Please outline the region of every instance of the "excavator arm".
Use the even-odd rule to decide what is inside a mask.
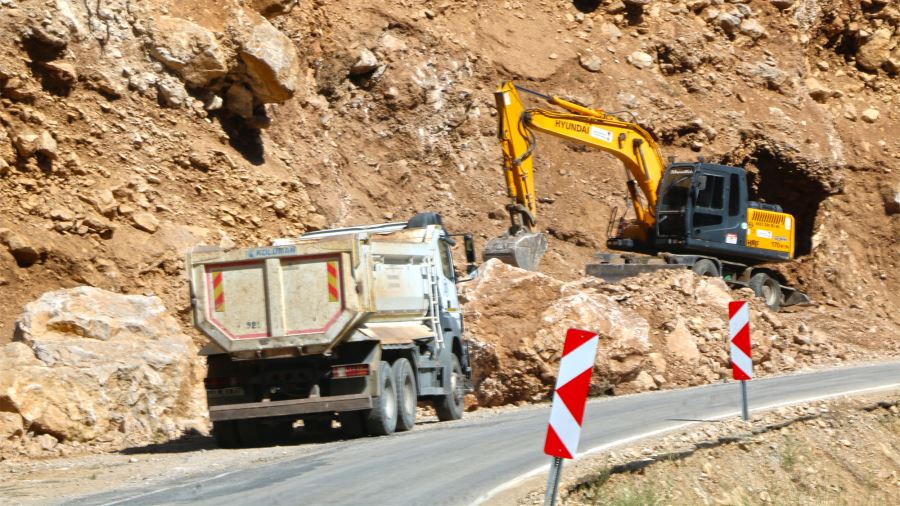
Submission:
[[[637,219],[637,226],[626,229],[625,236],[646,242],[648,232],[655,224],[657,189],[664,172],[664,163],[658,146],[648,132],[635,123],[622,120],[601,110],[591,109],[557,97],[540,94],[517,86],[511,82],[506,82],[495,92],[499,122],[498,133],[503,153],[503,164],[509,197],[514,201],[508,207],[512,224],[507,234],[488,243],[484,257],[496,257],[506,260],[517,255],[513,252],[502,252],[500,246],[516,248],[514,237],[530,237],[536,234],[537,207],[534,186],[533,152],[536,144],[534,132],[541,132],[581,143],[611,154],[622,162],[628,175],[628,190]],[[518,94],[520,90],[537,95],[564,111],[525,108]],[[638,190],[644,197],[644,203],[638,196]],[[529,268],[516,262],[509,262],[522,267]],[[546,238],[542,241],[546,249]]]

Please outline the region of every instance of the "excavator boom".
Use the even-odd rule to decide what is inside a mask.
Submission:
[[[635,123],[624,121],[603,111],[588,108],[557,97],[540,94],[506,82],[495,93],[499,118],[498,135],[503,153],[503,166],[509,196],[512,202],[507,208],[510,214],[511,226],[503,236],[488,241],[484,253],[485,259],[494,258],[534,271],[547,246],[546,237],[535,229],[538,214],[534,183],[533,153],[536,143],[534,132],[541,132],[588,145],[611,154],[623,163],[629,175],[628,189],[639,224],[626,232],[636,240],[645,241],[655,222],[654,212],[656,205],[657,186],[663,175],[664,165],[658,146],[648,132]],[[519,96],[519,90],[537,95],[564,111],[542,109],[526,109]],[[644,197],[643,203],[638,195],[638,189]]]

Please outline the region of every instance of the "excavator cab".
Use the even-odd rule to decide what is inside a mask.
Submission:
[[[725,258],[736,257],[761,261],[781,261],[790,259],[793,252],[793,235],[790,215],[782,213],[781,206],[750,202],[745,171],[740,168],[698,162],[674,164],[667,167],[660,187],[656,213],[655,246],[660,249],[678,249]]]

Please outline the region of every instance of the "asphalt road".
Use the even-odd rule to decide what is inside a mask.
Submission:
[[[548,407],[444,424],[389,437],[369,438],[339,442],[320,452],[271,464],[241,463],[239,451],[234,451],[235,460],[230,471],[192,479],[159,484],[151,488],[123,489],[87,497],[66,499],[67,504],[214,504],[317,505],[321,504],[410,505],[467,505],[480,500],[490,503],[489,494],[505,484],[550,462],[542,451],[549,411]],[[680,427],[688,423],[738,415],[740,408],[738,383],[725,383],[701,387],[595,400],[588,403],[580,445],[582,452]],[[890,363],[750,381],[748,387],[751,411],[792,403],[900,384],[900,363]]]

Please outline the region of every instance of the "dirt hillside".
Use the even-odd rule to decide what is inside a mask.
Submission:
[[[482,241],[503,231],[507,219],[492,91],[504,79],[610,111],[628,111],[662,143],[664,154],[683,159],[705,158],[747,167],[753,175],[754,199],[777,203],[798,217],[798,259],[780,271],[818,303],[796,317],[818,322],[834,337],[875,350],[894,341],[898,331],[900,239],[900,84],[900,12],[895,2],[880,0],[624,1],[388,2],[111,0],[95,6],[89,2],[0,0],[0,240],[0,340],[8,340],[23,305],[46,291],[85,284],[117,292],[158,295],[186,325],[189,303],[183,276],[182,252],[198,243],[261,245],[273,238],[329,226],[403,219],[425,208],[443,213],[450,229],[475,232]],[[537,151],[540,224],[552,237],[542,270],[566,282],[578,278],[592,255],[602,247],[611,210],[623,207],[625,188],[622,167],[612,157],[540,136]],[[652,298],[639,311],[653,311]]]

